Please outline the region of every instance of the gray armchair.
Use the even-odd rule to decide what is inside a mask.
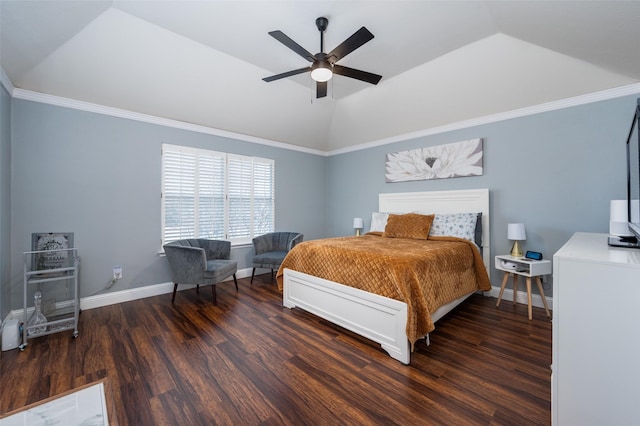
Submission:
[[[238,292],[238,285],[236,277],[237,267],[237,261],[229,260],[231,243],[227,241],[200,239],[186,239],[172,242],[164,245],[164,250],[171,269],[174,286],[172,304],[175,299],[178,284],[195,284],[198,294],[200,285],[211,285],[212,291],[213,303],[217,305],[216,294],[216,284],[232,275]]]
[[[273,272],[279,268],[287,253],[297,244],[303,241],[303,234],[295,232],[272,232],[256,237],[252,240],[255,252],[252,262],[253,268],[251,282],[252,284],[256,268],[262,268],[271,269],[271,279],[273,282]]]

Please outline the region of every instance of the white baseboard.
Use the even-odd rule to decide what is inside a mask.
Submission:
[[[171,281],[163,283],[136,288],[132,289],[89,296],[81,299],[80,306],[81,310],[87,310],[109,305],[121,303],[164,294],[171,293],[174,285]],[[179,290],[186,289],[191,286],[181,286]]]
[[[171,282],[156,284],[142,287],[112,292],[85,297],[80,299],[80,310],[87,310],[96,308],[140,299],[165,294],[172,293],[174,284]],[[244,268],[236,273],[237,278],[245,278],[251,276],[252,268]],[[24,314],[23,308],[12,311],[6,319],[22,318]],[[178,290],[181,291],[196,287],[194,285],[181,285]],[[233,281],[232,276],[223,281]],[[33,308],[27,311],[29,313]]]
[[[516,302],[518,303],[527,305],[528,304],[526,291],[518,291],[516,295]],[[541,295],[536,294],[532,293],[532,306],[544,308]],[[499,295],[500,291],[500,287],[491,286],[493,288],[489,291],[485,291],[483,295],[493,297],[497,299]],[[513,301],[513,289],[506,288],[503,294],[502,301]],[[550,312],[552,309],[552,298],[545,296]]]
[[[81,299],[81,309],[86,310],[114,304],[126,302],[154,296],[172,293],[174,285],[172,281],[163,283],[115,292],[108,293],[91,296]],[[236,273],[237,278],[251,277],[252,268],[244,268]],[[195,285],[180,285],[179,291],[195,288]],[[233,280],[232,275],[223,281],[229,281]]]
[[[81,310],[87,310],[119,303],[131,301],[149,297],[171,293],[173,292],[173,282],[166,282],[137,288],[100,294],[81,298],[80,305]],[[3,322],[15,318],[22,318],[24,312],[21,308],[10,312]],[[532,305],[540,308],[544,307],[541,296],[537,294],[532,294]],[[236,273],[237,278],[243,278],[250,277],[252,272],[252,268],[244,268]],[[527,304],[527,293],[519,291],[516,296],[516,303]],[[490,291],[485,291],[483,295],[497,298],[501,287],[493,287]],[[511,301],[513,298],[513,289],[505,289],[503,296],[503,300]],[[183,285],[179,287],[179,291],[186,290],[195,286]],[[552,303],[552,298],[546,297],[549,308],[551,311]],[[230,281],[234,278],[230,277],[224,281]]]

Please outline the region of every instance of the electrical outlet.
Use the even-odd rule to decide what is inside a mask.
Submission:
[[[122,267],[120,266],[115,266],[113,269],[113,279],[116,280],[122,279],[123,274]]]

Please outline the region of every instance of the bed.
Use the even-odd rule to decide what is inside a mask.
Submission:
[[[409,365],[412,347],[419,333],[433,328],[433,324],[479,289],[478,285],[456,290],[459,294],[443,303],[430,301],[424,302],[438,305],[430,306],[427,313],[421,300],[422,294],[417,295],[413,289],[400,297],[386,297],[376,293],[386,294],[384,291],[368,291],[324,277],[301,272],[305,270],[294,262],[296,258],[315,258],[321,256],[312,251],[302,254],[297,247],[286,258],[276,277],[283,291],[283,306],[290,308],[298,307],[378,343],[392,358]],[[476,276],[484,275],[482,287],[490,290],[489,271],[490,260],[489,215],[489,189],[380,194],[378,211],[398,214],[417,212],[423,215],[430,214],[481,213],[482,234],[480,250],[467,250],[474,256],[473,265],[466,268],[475,268]],[[395,240],[391,238],[382,238],[374,232],[361,237],[348,237],[333,239],[319,240],[307,244],[332,245],[341,245],[350,250],[353,245],[367,245],[369,240],[376,238],[380,240]],[[449,249],[454,245],[466,245],[458,240],[445,237],[429,237],[429,240],[440,238]],[[415,273],[396,278],[400,280],[426,273],[419,269],[420,274]],[[385,281],[390,278],[381,272],[379,281]],[[415,264],[424,267],[425,261],[418,259]],[[368,290],[373,283],[368,283],[364,288]],[[394,249],[387,248],[384,256]],[[302,249],[313,250],[305,244]],[[460,271],[467,275],[472,272]],[[428,337],[428,332],[420,337]],[[413,264],[406,269],[414,268]]]

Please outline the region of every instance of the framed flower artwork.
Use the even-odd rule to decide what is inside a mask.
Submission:
[[[468,176],[479,176],[483,174],[483,140],[479,138],[459,142],[387,154],[385,160],[385,172],[386,182],[396,182],[438,179]]]

